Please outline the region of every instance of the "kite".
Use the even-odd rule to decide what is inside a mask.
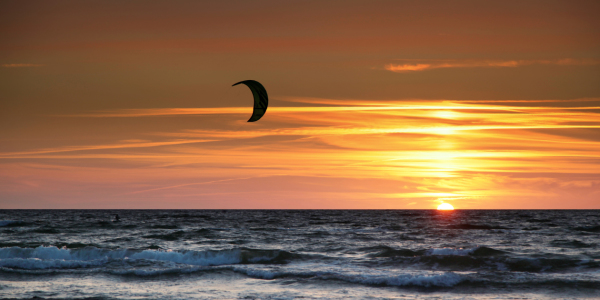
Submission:
[[[259,120],[266,112],[268,104],[268,96],[266,90],[263,85],[256,81],[252,80],[246,80],[234,84],[231,86],[235,86],[239,84],[244,84],[249,87],[252,92],[254,99],[254,106],[253,113],[248,122],[254,122]]]

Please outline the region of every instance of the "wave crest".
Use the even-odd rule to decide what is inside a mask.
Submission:
[[[124,249],[112,250],[93,247],[87,247],[75,249],[61,248],[54,246],[41,246],[34,248],[22,248],[18,247],[0,248],[0,267],[23,269],[79,268],[97,266],[112,260],[147,260],[199,266],[212,266],[236,264],[271,263],[285,263],[291,259],[299,257],[299,255],[281,250],[268,250],[241,248],[222,250],[188,251],[167,251],[150,249],[144,250],[136,250]]]
[[[297,271],[279,272],[270,270],[252,269],[234,267],[233,271],[255,278],[264,279],[271,279],[289,277],[311,278],[325,280],[338,280],[353,283],[374,286],[394,286],[405,287],[409,286],[422,287],[452,287],[466,280],[466,277],[450,272],[438,274],[410,274],[388,275],[366,274],[355,274],[331,272],[313,271]]]

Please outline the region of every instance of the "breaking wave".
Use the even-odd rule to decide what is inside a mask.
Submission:
[[[368,274],[337,272],[313,271],[295,271],[279,272],[270,270],[250,269],[246,268],[234,267],[233,271],[241,273],[254,278],[265,279],[270,279],[292,277],[310,278],[324,280],[336,280],[367,285],[380,286],[410,286],[433,287],[450,287],[466,280],[466,277],[455,273],[449,272],[438,274],[404,274],[394,275]]]
[[[367,255],[370,257],[388,259],[387,264],[400,264],[408,266],[413,266],[420,265],[439,270],[460,271],[488,270],[505,271],[532,272],[559,272],[571,269],[574,270],[596,270],[600,269],[600,261],[592,259],[584,259],[564,257],[558,258],[550,256],[533,258],[515,256],[508,252],[483,246],[471,248],[433,248],[420,250],[396,249],[386,246],[376,246],[378,247],[363,248],[364,251],[378,251]]]
[[[110,261],[121,260],[133,261],[138,260],[146,260],[198,266],[213,266],[235,264],[270,263],[283,263],[300,256],[283,250],[266,250],[242,248],[223,250],[189,251],[166,251],[149,249],[145,250],[137,250],[125,249],[113,250],[90,247],[76,249],[60,248],[53,246],[41,246],[34,248],[22,248],[18,247],[0,248],[0,267],[16,269],[28,269],[77,268],[97,266],[105,264]]]
[[[371,257],[397,257],[395,256],[404,257],[427,256],[493,256],[507,254],[507,252],[483,246],[471,248],[434,248],[418,250],[400,249],[396,249],[386,246],[377,246],[375,247],[364,248],[360,250],[379,250],[378,252],[370,254]]]

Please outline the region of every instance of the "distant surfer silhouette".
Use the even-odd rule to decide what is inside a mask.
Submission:
[[[116,213],[114,222],[120,222],[120,218],[118,214],[117,215]]]

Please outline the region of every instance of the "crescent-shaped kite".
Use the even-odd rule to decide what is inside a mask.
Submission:
[[[266,112],[268,105],[268,96],[266,90],[263,85],[256,81],[252,80],[246,80],[234,84],[231,86],[235,86],[239,84],[244,84],[249,87],[252,92],[254,99],[254,106],[253,113],[248,122],[254,122],[259,120]]]

